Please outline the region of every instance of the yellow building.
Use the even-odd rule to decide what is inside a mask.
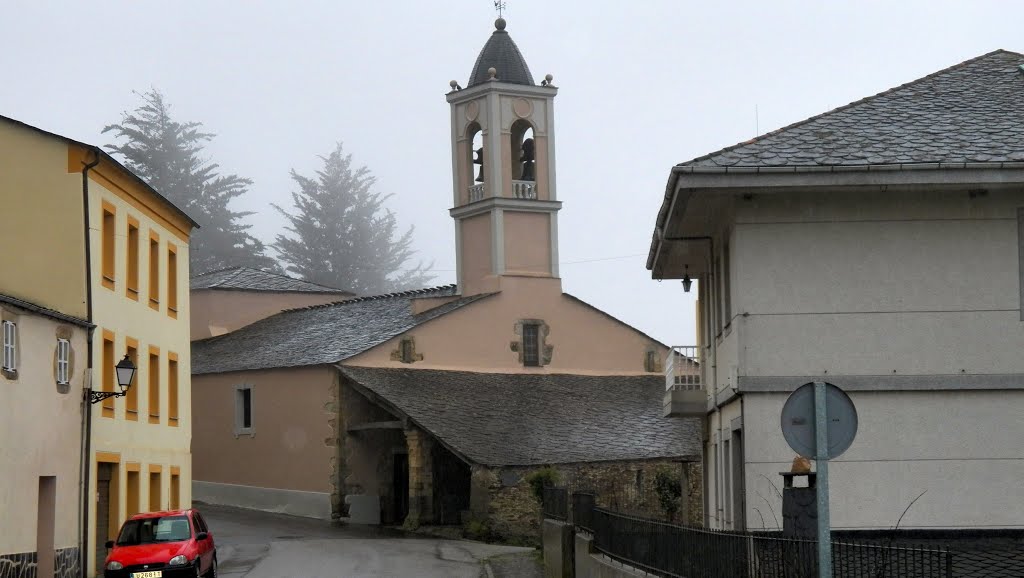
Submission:
[[[54,549],[58,552],[59,576],[65,575],[66,550],[74,548],[74,576],[83,563],[89,576],[101,575],[106,543],[127,516],[140,511],[191,506],[191,421],[188,266],[190,233],[197,223],[100,149],[0,116],[0,191],[5,207],[0,242],[13,249],[0,256],[0,294],[7,300],[0,311],[24,325],[17,342],[21,374],[0,372],[0,386],[32,386],[48,379],[47,360],[57,367],[56,339],[66,339],[68,352],[75,359],[64,387],[71,395],[44,401],[14,404],[27,428],[18,430],[20,445],[55,443],[74,451],[48,454],[47,447],[38,447],[38,472],[22,472],[39,478],[38,484],[7,475],[0,477],[0,510],[7,514],[24,504],[25,516],[18,515],[17,535],[0,532],[0,558]],[[114,365],[127,354],[139,369],[127,395],[89,404],[88,390],[113,392],[117,389]],[[56,544],[46,542],[46,524],[39,521],[33,550],[28,516],[49,506],[50,482],[42,478],[56,477]],[[16,456],[13,435],[0,438],[0,456]],[[4,432],[17,418],[0,413]],[[85,500],[78,489],[84,479],[87,489]]]
[[[123,519],[137,512],[190,507],[191,503],[191,441],[188,288],[188,238],[195,222],[109,157],[99,157],[99,163],[89,171],[89,228],[92,251],[91,268],[92,319],[95,324],[93,354],[94,390],[113,391],[116,386],[114,365],[126,354],[138,368],[133,386],[125,397],[106,399],[91,407],[91,443],[90,494],[98,497],[89,506],[89,568],[100,569],[105,555],[104,542],[115,534]],[[73,147],[69,153],[69,171],[97,161],[91,150]]]

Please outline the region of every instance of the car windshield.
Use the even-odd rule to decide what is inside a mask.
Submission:
[[[191,535],[189,523],[187,517],[183,515],[157,517],[129,520],[123,525],[116,544],[120,546],[164,542],[187,541]]]

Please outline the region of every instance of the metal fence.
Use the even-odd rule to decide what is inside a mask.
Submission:
[[[817,541],[786,537],[776,532],[729,532],[681,525],[618,512],[597,505],[597,497],[591,492],[568,492],[560,488],[551,488],[545,494],[544,511],[555,513],[548,517],[571,521],[578,530],[592,534],[594,548],[609,557],[659,576],[674,578],[817,578]],[[833,575],[837,578],[977,578],[984,576],[1024,578],[1024,545],[1016,541],[998,544],[980,542],[960,550],[950,547],[949,543],[935,543],[924,546],[891,537],[879,540],[860,540],[842,536],[832,541]]]
[[[547,486],[542,489],[542,510],[544,517],[557,520],[564,521],[568,520],[569,512],[568,499],[568,490],[565,488]]]
[[[790,538],[770,534],[727,532],[682,526],[620,514],[595,507],[591,513],[595,549],[610,557],[661,576],[693,578],[733,578],[747,576],[761,578],[817,578],[817,545],[815,541]],[[952,577],[952,554],[944,548],[926,548],[841,541],[833,541],[833,575],[844,578],[876,578],[889,577],[912,578]]]

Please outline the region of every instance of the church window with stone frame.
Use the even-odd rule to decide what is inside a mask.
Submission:
[[[653,350],[649,350],[645,352],[644,359],[644,372],[660,372],[659,363],[659,359],[658,352]]]
[[[536,367],[541,365],[540,338],[539,339],[540,327],[538,324],[524,324],[522,327],[522,334],[523,348],[522,357],[524,366]]]
[[[400,345],[400,358],[403,363],[412,363],[414,360],[414,347],[411,339],[406,338],[401,340]]]

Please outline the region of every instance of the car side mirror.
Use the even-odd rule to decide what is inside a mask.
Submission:
[[[196,540],[200,541],[205,540],[209,537],[208,533],[206,532],[199,532],[196,536]]]
[[[105,542],[105,547],[108,549],[112,549],[114,545],[114,541],[113,540],[109,540]]]

